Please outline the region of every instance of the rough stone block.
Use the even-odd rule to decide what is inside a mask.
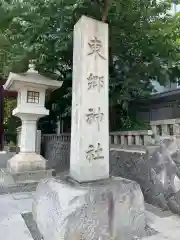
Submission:
[[[96,240],[100,239],[107,240],[111,239],[132,240],[134,236],[141,237],[145,235],[145,224],[144,201],[142,193],[138,184],[123,178],[112,178],[100,181],[88,183],[78,183],[71,180],[66,176],[57,179],[53,178],[48,180],[44,180],[38,185],[33,207],[33,216],[42,235],[45,240],[61,240],[59,239],[68,240],[80,239],[87,240]]]
[[[159,206],[164,209],[168,209],[177,214],[180,214],[180,155],[179,146],[176,139],[165,139],[161,141],[159,146],[146,147],[146,151],[143,153],[138,152],[138,148],[128,152],[124,150],[120,151],[116,150],[110,151],[110,158],[111,174],[117,176],[121,176],[135,181],[139,183],[143,192],[146,202]]]

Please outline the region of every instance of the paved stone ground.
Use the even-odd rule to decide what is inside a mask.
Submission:
[[[40,240],[43,238],[40,234],[32,217],[32,203],[35,192],[23,192],[7,194],[0,195],[0,239],[13,240]],[[143,238],[143,240],[164,240],[162,239],[171,240],[179,240],[180,236],[180,217],[176,216],[169,212],[163,212],[159,209],[151,205],[146,204],[146,211],[148,228],[148,232],[147,237]]]
[[[22,214],[28,213],[31,212],[33,195],[34,193],[32,192],[30,193],[18,193],[3,195],[0,196],[0,239],[13,240],[15,239],[20,240],[33,240],[32,236],[22,216]]]

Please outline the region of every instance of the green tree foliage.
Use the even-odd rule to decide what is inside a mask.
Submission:
[[[12,112],[16,107],[17,103],[16,99],[12,98],[10,98],[6,97],[4,100],[4,123],[5,129],[7,129],[11,132],[16,132],[16,127],[20,125],[20,121],[16,116],[15,118],[12,114]]]
[[[152,89],[151,79],[155,79],[163,85],[170,81],[175,81],[180,75],[179,63],[180,59],[180,53],[179,49],[180,43],[180,15],[173,16],[170,12],[172,0],[163,0],[159,1],[153,0],[53,0],[2,0],[0,10],[0,74],[6,77],[10,70],[17,72],[26,70],[29,59],[35,59],[37,68],[42,74],[64,81],[63,87],[52,95],[52,100],[60,104],[59,112],[67,113],[70,109],[71,97],[72,71],[72,50],[73,26],[83,13],[84,14],[108,22],[110,35],[109,40],[110,64],[109,62],[110,74],[110,106],[114,106],[119,105],[119,109],[122,109],[121,115],[127,117],[128,103],[137,97],[148,95]],[[122,124],[125,124],[123,119]]]
[[[11,141],[16,142],[16,129],[20,124],[20,119],[12,115],[12,112],[15,107],[16,107],[17,103],[16,104],[16,100],[17,99],[11,98],[6,97],[4,100],[4,127],[6,138],[8,141],[9,142]]]
[[[15,107],[16,105],[16,101],[15,99],[11,99],[5,98],[4,101],[4,125],[8,125],[8,122],[10,118],[12,115],[12,111]]]

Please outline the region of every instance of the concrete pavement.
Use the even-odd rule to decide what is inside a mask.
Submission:
[[[13,240],[15,239],[20,240],[40,240],[41,236],[35,227],[35,223],[34,223],[32,218],[26,219],[26,215],[30,217],[32,210],[32,203],[35,192],[23,192],[19,193],[9,194],[4,195],[0,195],[0,239]],[[147,224],[151,229],[154,229],[154,235],[147,237],[143,238],[143,240],[180,240],[180,217],[173,214],[169,212],[162,212],[160,209],[148,204],[145,204],[146,208]]]

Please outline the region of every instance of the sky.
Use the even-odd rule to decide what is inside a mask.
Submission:
[[[176,7],[178,13],[179,11],[180,13],[180,5],[179,3]],[[172,7],[173,13],[174,11],[174,4]]]
[[[178,5],[177,6],[177,10],[180,11],[180,4]]]

